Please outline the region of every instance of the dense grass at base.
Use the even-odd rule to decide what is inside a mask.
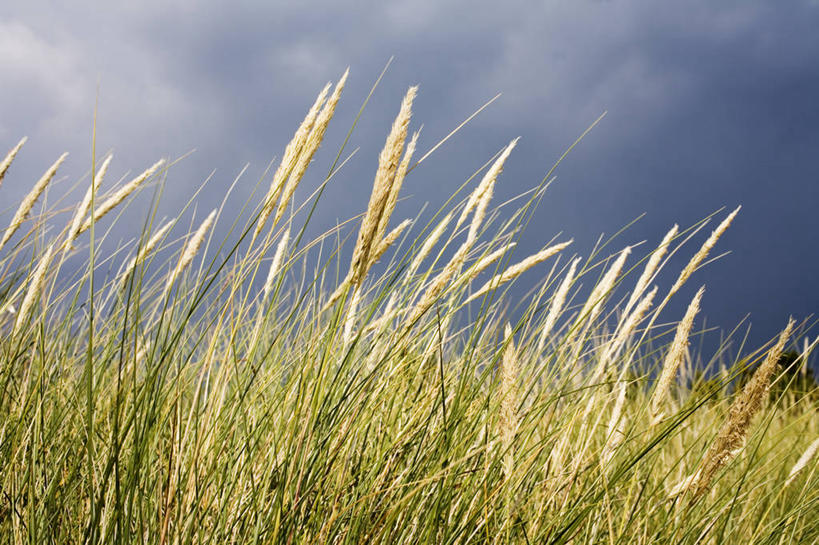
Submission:
[[[286,151],[266,197],[249,205],[223,241],[212,226],[233,223],[218,210],[180,241],[173,225],[148,220],[136,243],[113,258],[103,254],[94,219],[118,193],[90,192],[63,229],[55,232],[56,211],[25,212],[0,250],[0,541],[11,543],[806,543],[819,541],[819,493],[816,457],[819,391],[805,370],[810,344],[783,358],[802,332],[799,327],[727,364],[695,372],[687,345],[700,301],[690,304],[688,322],[663,323],[659,313],[704,262],[732,215],[707,237],[704,221],[681,231],[673,228],[654,250],[598,248],[589,258],[575,259],[555,240],[529,261],[514,253],[513,246],[540,201],[549,178],[519,200],[517,210],[491,208],[492,188],[515,142],[489,161],[427,224],[390,223],[392,208],[416,146],[407,133],[413,90],[406,96],[380,158],[372,195],[363,216],[309,243],[300,236],[315,199],[293,210],[291,197],[323,136],[343,84],[324,90]],[[675,285],[651,289],[657,275],[676,251],[693,255]],[[542,279],[514,314],[507,289],[519,274]],[[88,255],[85,273],[61,273],[64,256]],[[352,262],[338,246],[348,232],[355,236]],[[172,172],[155,165],[134,187]],[[79,234],[71,227],[88,219],[88,228]],[[107,164],[91,176],[102,181]]]

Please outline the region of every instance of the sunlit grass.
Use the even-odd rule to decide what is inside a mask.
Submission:
[[[427,221],[392,218],[402,181],[411,179],[418,136],[410,133],[414,87],[407,93],[381,153],[370,197],[362,196],[362,215],[309,242],[304,235],[324,185],[344,163],[344,145],[332,165],[311,164],[347,80],[322,90],[274,171],[263,196],[240,210],[198,213],[189,230],[149,215],[135,242],[106,255],[101,218],[145,185],[174,174],[159,162],[122,186],[102,192],[108,159],[92,170],[85,199],[69,212],[34,207],[65,157],[53,165],[20,206],[8,211],[0,263],[0,535],[9,543],[141,542],[146,543],[527,543],[787,543],[819,539],[819,498],[816,460],[819,393],[806,368],[810,342],[796,359],[783,357],[806,326],[786,323],[768,346],[745,351],[730,365],[695,370],[688,344],[699,308],[708,306],[708,291],[698,291],[681,324],[661,322],[660,314],[703,265],[737,211],[710,218],[684,229],[672,228],[654,249],[597,247],[590,257],[572,256],[569,237],[555,237],[530,257],[515,252],[516,242],[543,197],[551,176],[503,208],[492,197],[505,162],[514,159],[514,140],[483,166]],[[305,203],[292,201],[308,167],[329,172]],[[670,287],[654,286],[673,254],[692,256]],[[509,287],[523,275],[538,287],[522,302]],[[0,180],[15,184],[12,159],[22,151],[18,144],[0,166]],[[80,269],[65,266],[68,257],[89,256]]]

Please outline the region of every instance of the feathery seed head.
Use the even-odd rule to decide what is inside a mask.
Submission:
[[[102,182],[112,159],[112,155],[109,155],[103,162],[95,176],[90,187],[87,190],[83,199],[77,209],[68,232],[64,246],[64,254],[69,251],[80,232],[83,222],[91,204],[93,194],[95,194]]]
[[[476,211],[476,216],[481,215],[481,220],[491,198],[495,182],[502,171],[504,163],[516,145],[519,139],[519,137],[512,140],[502,151],[500,155],[489,168],[476,188],[470,195],[464,208],[460,215],[455,227],[456,231],[463,224],[468,216],[472,211],[483,207],[483,212]]]
[[[450,212],[441,220],[426,239],[419,249],[416,255],[408,268],[408,276],[412,276],[418,269],[425,258],[431,253],[432,249],[439,240],[453,216],[453,212]]]
[[[466,300],[467,303],[483,295],[493,289],[515,278],[527,270],[555,255],[570,245],[574,240],[570,240],[544,249],[528,257],[522,261],[509,267],[506,271],[490,280]]]
[[[274,227],[284,214],[289,204],[315,153],[323,140],[328,125],[333,116],[350,69],[347,69],[336,86],[332,94],[316,118],[310,131],[306,138],[298,157],[284,187],[273,223]]]
[[[386,251],[398,238],[405,229],[411,225],[412,221],[408,219],[406,219],[384,237],[370,257],[370,263],[367,268],[374,266]]]
[[[662,259],[666,254],[671,241],[676,235],[679,227],[675,224],[667,233],[656,250],[651,255],[645,267],[634,288],[624,309],[624,313],[628,314],[629,311],[641,296],[653,277]]]
[[[289,242],[290,228],[289,228],[284,232],[275,252],[263,290],[265,300],[272,290],[275,279],[279,272],[280,267]]]
[[[410,87],[402,102],[401,107],[379,157],[379,162],[367,210],[362,221],[350,268],[352,285],[359,285],[366,274],[370,260],[369,256],[379,242],[375,239],[380,223],[389,221],[389,217],[384,217],[385,207],[390,195],[392,184],[396,170],[398,166],[411,115],[411,107],[417,91],[417,87]]]
[[[500,405],[499,434],[504,452],[503,470],[505,479],[510,479],[515,467],[513,444],[518,425],[517,416],[517,376],[518,372],[517,357],[513,339],[511,326],[506,324],[504,334],[504,338],[506,345],[502,358],[500,373],[500,390],[501,400]]]
[[[6,172],[17,154],[27,140],[27,137],[23,137],[8,153],[0,164],[0,186],[6,173]]]
[[[94,217],[86,219],[79,231],[77,235],[81,234],[90,228],[92,224],[97,222],[132,193],[146,180],[156,173],[156,172],[164,163],[164,159],[160,159],[149,168],[126,184],[94,210]]]
[[[306,142],[322,106],[332,85],[328,82],[319,94],[292,138],[286,147],[278,167],[272,179],[267,194],[265,195],[261,213],[257,221],[253,237],[254,241],[262,229],[266,221],[274,210],[276,202],[285,186],[288,179],[295,166],[303,147]]]
[[[812,442],[800,457],[789,473],[789,474],[784,485],[786,488],[810,462],[819,450],[819,437]]]
[[[176,267],[172,273],[168,278],[164,291],[166,295],[179,276],[191,262],[199,250],[216,216],[217,210],[214,209],[203,222],[186,244]]]
[[[138,264],[142,262],[155,248],[158,244],[165,236],[170,229],[174,225],[174,221],[170,221],[160,228],[147,242],[139,251],[136,257],[131,260],[125,268],[124,271],[120,277],[120,282],[124,283],[127,278],[131,274]]]
[[[474,207],[475,211],[471,222],[468,237],[469,240],[475,240],[479,229],[484,219],[494,192],[494,186],[498,177],[503,170],[503,166],[517,142],[518,137],[510,142],[487,172],[478,187],[473,194],[475,198],[474,205],[470,206],[470,202],[468,202],[459,219],[456,229],[466,217],[466,213]]]
[[[562,312],[569,290],[573,282],[577,266],[582,259],[578,257],[573,260],[567,273],[554,295],[550,304],[548,313],[539,337],[538,346],[538,352],[541,352],[545,346],[546,339],[556,323],[558,318]]]
[[[695,501],[707,491],[716,473],[732,459],[737,449],[743,445],[753,418],[762,406],[763,399],[767,395],[771,379],[780,356],[795,324],[792,318],[780,335],[775,345],[768,353],[765,359],[730,407],[728,417],[707,453],[705,457],[692,501]]]
[[[32,276],[31,280],[16,318],[13,330],[15,333],[25,324],[42,291],[46,273],[49,267],[55,244],[52,243],[41,258]]]
[[[32,189],[24,198],[14,215],[0,242],[0,249],[4,246],[13,235],[28,216],[37,201],[55,175],[58,169],[68,156],[68,153],[63,153],[35,184]]]
[[[388,226],[388,221],[394,211],[403,182],[416,147],[419,132],[416,130],[407,146],[402,159],[396,171],[393,182],[391,185],[386,204],[377,231],[376,239],[380,240],[384,235]]]
[[[680,365],[684,358],[686,349],[689,343],[688,339],[692,328],[694,319],[699,310],[705,287],[701,286],[690,303],[682,320],[677,327],[674,338],[667,354],[656,386],[649,403],[649,410],[652,420],[656,422],[661,416],[661,408],[662,404]]]
[[[677,292],[705,259],[718,240],[730,225],[742,207],[738,206],[729,216],[725,218],[713,232],[694,256],[685,267],[670,290],[669,295]]]

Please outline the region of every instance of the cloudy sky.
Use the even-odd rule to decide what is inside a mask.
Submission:
[[[17,2],[5,4],[0,24],[0,149],[9,149],[24,134],[30,138],[0,191],[0,211],[11,207],[61,151],[70,151],[63,184],[78,180],[90,169],[92,111],[98,94],[97,152],[115,151],[110,180],[144,169],[160,157],[174,158],[197,150],[170,171],[162,213],[172,216],[214,168],[211,190],[199,196],[197,217],[219,203],[222,191],[247,162],[251,166],[236,191],[238,203],[248,196],[270,160],[279,155],[320,88],[351,66],[350,80],[325,141],[304,184],[304,198],[326,172],[371,85],[391,56],[395,57],[348,146],[360,150],[328,188],[316,227],[319,231],[364,210],[381,145],[407,86],[419,84],[412,127],[424,126],[419,148],[424,152],[492,96],[503,95],[407,178],[401,212],[412,216],[425,202],[436,208],[475,170],[514,137],[522,136],[500,181],[499,200],[532,188],[572,141],[605,110],[609,114],[564,161],[519,249],[519,258],[559,233],[575,238],[574,251],[586,256],[601,233],[611,234],[645,212],[645,216],[618,238],[619,247],[645,240],[654,245],[674,222],[687,227],[723,207],[744,209],[717,249],[732,252],[696,274],[679,305],[703,282],[708,286],[703,309],[709,323],[729,330],[749,313],[753,338],[760,342],[775,335],[791,314],[801,319],[819,311],[819,31],[819,2],[806,0],[657,2],[646,0],[515,2],[438,1],[260,2],[165,0],[134,2]],[[136,235],[123,226],[122,239]],[[689,252],[673,264],[679,270]]]

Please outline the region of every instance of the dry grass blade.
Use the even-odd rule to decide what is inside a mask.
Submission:
[[[34,205],[55,175],[58,169],[68,156],[68,153],[63,153],[35,184],[32,189],[24,198],[14,215],[0,242],[0,249],[2,249],[29,215]]]
[[[408,323],[409,327],[428,310],[445,290],[449,286],[452,279],[458,275],[471,247],[471,241],[465,241],[459,248],[441,272],[435,277],[431,281],[418,302],[410,313]]]
[[[5,175],[13,160],[27,140],[27,137],[23,137],[8,153],[0,164],[0,184],[1,186]]]
[[[627,383],[624,381],[620,381],[617,386],[617,395],[608,426],[606,434],[606,442],[601,453],[601,460],[603,465],[606,466],[610,463],[616,449],[622,442],[625,435],[619,426],[626,398],[627,388]]]

